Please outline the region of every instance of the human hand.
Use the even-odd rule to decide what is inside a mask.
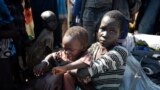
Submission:
[[[81,68],[83,69],[78,69],[76,76],[80,78],[84,78],[85,77],[90,76],[88,69],[89,68]]]
[[[89,76],[88,76],[81,78],[77,78],[79,82],[86,84],[90,82],[91,81],[91,77]]]
[[[47,67],[47,63],[45,62],[41,62],[41,63],[35,66],[33,70],[34,74],[34,75],[39,76],[43,75],[45,70]]]
[[[91,78],[89,72],[87,68],[82,68],[84,69],[80,69],[77,71],[77,75],[76,75],[79,82],[86,84],[91,81]]]
[[[66,70],[65,66],[57,66],[59,67],[55,67],[52,69],[52,73],[55,75],[59,75],[63,74],[67,72],[67,68]]]

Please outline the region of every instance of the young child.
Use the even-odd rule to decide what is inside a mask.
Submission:
[[[32,68],[32,67],[41,62],[42,59],[50,53],[52,52],[53,48],[54,39],[53,36],[53,32],[56,28],[57,26],[57,22],[55,14],[51,11],[44,11],[43,13],[42,11],[41,17],[44,21],[45,25],[45,27],[37,39],[33,44],[29,50],[27,54],[28,55],[27,58],[27,62],[28,66]]]
[[[86,58],[86,59],[90,57],[83,57],[87,49],[88,43],[88,35],[87,31],[83,28],[79,26],[75,26],[70,28],[69,28],[66,32],[63,38],[62,43],[63,50],[57,51],[59,52],[54,52],[45,57],[45,59],[38,65],[34,68],[34,74],[38,76],[43,75],[44,72],[47,67],[50,63],[53,58],[54,63],[55,62],[59,65],[64,65],[72,62],[76,60],[81,57]],[[63,82],[61,81],[62,79],[60,78],[63,78],[64,84],[63,90],[75,90],[76,86],[75,88],[74,78],[68,73],[64,73],[64,79],[62,76],[54,76],[56,75],[47,76],[46,79],[47,80],[47,77],[49,78],[53,77],[52,78],[52,80],[48,81],[45,81],[44,85],[42,84],[45,88],[40,90],[57,90],[57,88],[59,89],[60,87],[56,87],[57,83],[59,84],[58,86],[63,85],[58,82]],[[59,73],[57,72],[52,72],[55,73]],[[57,79],[58,78],[60,79]],[[58,80],[60,81],[57,81]]]
[[[56,74],[61,74],[67,71],[68,70],[76,69],[79,68],[80,70],[77,72],[77,76],[81,78],[86,78],[84,79],[80,79],[78,80],[85,82],[83,83],[88,83],[92,78],[92,82],[96,90],[109,90],[111,89],[118,90],[120,84],[123,76],[126,59],[128,55],[128,53],[127,49],[119,45],[119,38],[123,32],[124,36],[125,35],[123,31],[127,26],[128,28],[128,23],[125,23],[128,21],[122,13],[116,10],[115,10],[107,12],[103,17],[98,31],[98,42],[94,43],[88,50],[88,51],[92,56],[92,61],[80,59],[72,63],[65,65],[66,66],[55,67],[54,70],[58,72],[60,72]],[[81,89],[86,89],[87,84]],[[87,65],[90,65],[90,67],[87,67]],[[85,68],[84,69],[80,69],[81,68]],[[91,77],[91,79],[89,78],[87,77]],[[87,90],[91,90],[89,89],[87,89]]]

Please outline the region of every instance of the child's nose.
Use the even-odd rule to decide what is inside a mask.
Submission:
[[[107,36],[107,31],[103,31],[102,34],[102,36]]]
[[[65,52],[67,55],[70,54],[70,50],[66,50]]]

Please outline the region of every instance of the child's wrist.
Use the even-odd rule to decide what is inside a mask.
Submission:
[[[67,71],[69,71],[69,68],[67,66],[63,66],[63,70],[64,69]]]
[[[49,65],[49,61],[44,59],[45,60],[40,61],[43,63],[44,61],[47,65],[48,67]]]

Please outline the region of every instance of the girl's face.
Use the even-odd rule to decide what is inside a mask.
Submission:
[[[73,38],[73,37],[68,36],[64,38],[63,39],[63,47],[65,51],[66,55],[72,58],[72,60],[78,58],[78,57],[80,54],[83,48],[82,47],[81,42],[80,44],[79,40]]]
[[[98,32],[98,39],[102,46],[107,47],[109,47],[115,45],[119,37],[120,33],[120,29],[119,25],[116,21],[115,19],[108,17],[110,16],[105,16],[104,18],[103,16]]]

